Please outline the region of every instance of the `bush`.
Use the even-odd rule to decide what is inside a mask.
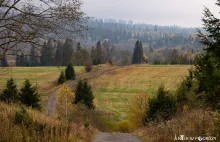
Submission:
[[[174,116],[176,112],[176,101],[173,97],[169,95],[169,92],[164,90],[164,86],[160,86],[162,87],[159,87],[156,97],[152,98],[149,99],[148,107],[147,109],[146,122],[152,121],[157,122],[162,121],[166,121],[172,118],[172,116]]]
[[[92,70],[93,66],[92,62],[91,61],[87,61],[85,64],[85,68],[86,72],[90,72]]]
[[[122,121],[117,124],[116,125],[114,129],[115,132],[119,132],[128,133],[132,132],[134,129],[134,128],[130,122],[126,120],[124,121]]]
[[[144,125],[144,120],[146,116],[146,110],[148,102],[149,95],[143,94],[136,94],[131,100],[129,107],[129,111],[128,114],[129,120],[133,126],[134,125],[136,127],[140,127]]]
[[[75,75],[76,77],[75,71],[72,64],[73,63],[69,63],[65,70],[65,74],[66,80],[75,80]]]
[[[65,76],[63,71],[62,71],[58,79],[58,85],[63,84],[66,80]]]
[[[14,120],[14,124],[19,124],[25,126],[30,126],[33,122],[33,118],[27,113],[26,109],[22,107],[21,109],[15,112]]]

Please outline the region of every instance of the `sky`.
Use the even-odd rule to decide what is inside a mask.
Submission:
[[[128,20],[132,20],[136,23],[144,23],[163,26],[167,25],[175,25],[183,27],[202,27],[202,23],[201,19],[203,15],[204,6],[208,7],[216,17],[219,17],[220,7],[215,6],[216,0],[83,0],[84,3],[82,9],[88,16],[96,18],[119,19]]]

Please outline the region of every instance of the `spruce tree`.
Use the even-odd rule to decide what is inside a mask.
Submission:
[[[27,79],[26,79],[23,85],[23,86],[20,91],[22,91],[19,94],[19,99],[21,103],[29,107],[33,107],[31,108],[41,110],[40,99],[40,95],[38,94],[36,89],[37,89],[36,87],[32,87],[32,86],[29,80]]]
[[[12,77],[11,79],[7,80],[6,88],[5,88],[0,96],[0,100],[3,101],[7,102],[8,103],[13,103],[18,102],[18,93],[16,85]]]
[[[77,44],[77,51],[80,51],[81,49],[81,45],[79,41]]]
[[[38,60],[36,56],[36,52],[34,47],[32,47],[30,53],[30,60],[29,65],[32,66],[38,66]]]
[[[132,59],[132,64],[139,64],[143,63],[144,59],[144,55],[142,42],[140,41],[141,42],[137,41],[135,45],[135,46]]]
[[[86,82],[88,81],[84,81],[80,80],[77,85],[75,92],[75,97],[74,104],[82,104],[89,108],[90,109],[94,109],[95,107],[93,103],[94,98],[93,93],[91,89],[91,86]]]
[[[70,39],[66,39],[66,40],[63,46],[63,51],[62,60],[62,64],[63,66],[67,66],[69,63],[71,59],[73,52],[73,41]]]
[[[20,56],[20,66],[25,66],[25,62],[24,53],[22,52]]]
[[[101,42],[99,41],[98,40],[96,47],[96,64],[102,64],[103,62],[103,54],[101,46]]]
[[[63,84],[66,80],[65,76],[63,71],[61,71],[61,73],[58,79],[58,85]]]
[[[65,74],[66,80],[75,80],[75,75],[76,77],[75,71],[72,64],[73,63],[69,63],[65,70]]]
[[[55,63],[57,66],[61,66],[62,64],[62,62],[63,58],[62,60],[63,56],[63,44],[60,42],[58,42],[56,50],[55,59]]]
[[[135,46],[132,59],[132,64],[139,64],[139,54],[140,56],[139,51],[139,41],[137,41],[135,45]]]
[[[8,65],[7,60],[5,55],[4,54],[1,60],[0,65],[2,67],[8,67]]]
[[[52,44],[52,42],[50,39],[48,42],[44,42],[44,44],[41,50],[41,54],[40,61],[41,66],[52,66],[54,64],[54,60],[53,56],[54,56],[53,50],[54,48]]]
[[[20,56],[21,55],[16,55],[16,66],[20,66],[21,65]]]

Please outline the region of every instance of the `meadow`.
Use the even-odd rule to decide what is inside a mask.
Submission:
[[[98,109],[103,110],[108,112],[112,115],[114,120],[117,121],[126,120],[127,118],[128,107],[131,100],[135,94],[142,94],[155,95],[156,92],[159,86],[162,84],[166,87],[165,88],[171,91],[174,91],[176,87],[184,77],[188,74],[188,70],[191,66],[167,65],[136,65],[132,66],[122,67],[110,72],[104,74],[100,76],[89,81],[93,89],[95,97],[95,103]]]
[[[37,85],[39,93],[40,93],[41,97],[41,103],[43,107],[43,109],[44,111],[46,106],[49,98],[50,97],[52,92],[56,90],[58,86],[57,84],[57,80],[62,70],[65,70],[65,67],[10,67],[6,68],[0,68],[0,93],[5,87],[5,85],[8,79],[9,79],[12,77],[15,81],[18,89],[21,88],[25,79],[29,79],[30,81],[33,85]],[[83,66],[76,66],[74,68],[77,75],[78,76],[82,75],[82,74],[86,73]]]

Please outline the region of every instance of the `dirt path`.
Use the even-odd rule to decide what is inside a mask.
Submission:
[[[80,77],[75,80],[70,82],[70,83],[67,85],[71,88],[75,86],[78,82],[80,80],[86,79],[90,79],[100,75],[109,71],[111,71],[117,68],[118,67],[110,67],[112,68],[101,69],[95,72],[92,72],[83,76]],[[48,102],[47,109],[47,113],[49,116],[53,116],[55,112],[56,108],[56,95],[59,90],[60,90],[60,88],[58,89],[54,92],[53,93],[49,99]]]
[[[114,134],[108,133],[100,133],[96,135],[93,141],[94,142],[141,142],[137,137],[129,133],[117,133],[113,135]]]

